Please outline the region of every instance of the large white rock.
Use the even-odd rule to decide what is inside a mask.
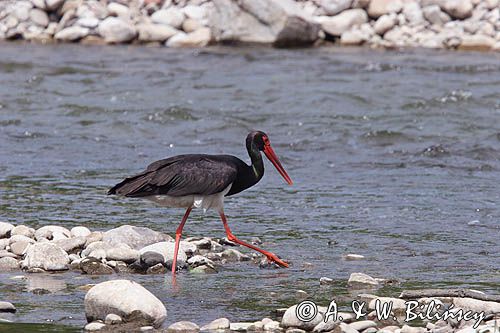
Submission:
[[[49,226],[44,226],[36,230],[35,235],[35,240],[36,238],[38,242],[39,241],[43,238],[48,239],[53,239],[54,232],[56,234],[61,234],[67,237],[67,238],[71,237],[71,233],[67,228],[59,226],[53,225],[47,225]],[[88,29],[87,32],[88,34]]]
[[[175,7],[169,7],[171,8],[159,10],[153,13],[151,17],[152,22],[155,23],[167,25],[175,28],[180,29],[185,18],[184,13],[179,9]]]
[[[142,24],[138,24],[136,27],[138,31],[138,40],[144,42],[163,42],[173,36],[180,32],[180,31],[170,26],[161,24],[144,23]]]
[[[209,28],[202,28],[190,33],[184,33],[180,32],[169,39],[166,43],[166,47],[204,47],[210,42],[211,38],[211,33]]]
[[[127,280],[112,280],[97,284],[88,291],[85,297],[84,302],[86,317],[89,322],[96,320],[105,320],[106,316],[112,313],[121,317],[125,323],[135,319],[142,319],[156,327],[159,327],[167,317],[167,312],[165,307],[159,299],[146,289],[136,282]]]
[[[340,36],[346,31],[347,31],[356,25],[360,25],[368,21],[367,15],[365,11],[361,9],[351,9],[343,12],[338,15],[331,17],[324,16],[317,18],[319,24],[320,23],[323,30],[327,33],[334,36]]]
[[[34,8],[30,10],[30,20],[39,26],[46,28],[49,23],[49,18],[46,12],[43,10],[36,8]]]
[[[65,270],[70,269],[68,265],[70,261],[68,254],[64,250],[58,246],[52,243],[44,242],[40,243],[33,244],[28,248],[24,262],[24,266],[29,269],[35,268],[39,268],[43,269],[47,271],[52,271]]]
[[[90,31],[89,29],[84,27],[78,26],[71,26],[67,28],[65,28],[55,34],[55,39],[63,41],[75,41],[80,39],[88,35]]]
[[[306,322],[301,320],[297,316],[297,305],[293,305],[293,306],[287,309],[284,314],[281,321],[281,327],[286,328],[293,327],[309,331],[313,330],[316,325],[323,321],[323,316],[324,312],[318,311],[315,317]],[[301,305],[301,308],[299,308],[299,312],[302,313],[307,314],[307,318],[315,312],[305,312],[306,308]],[[313,306],[308,310],[314,311]]]
[[[306,45],[312,43],[318,39],[319,26],[301,8],[294,0],[213,0],[213,7],[209,15],[209,24],[212,31],[212,35],[216,41],[234,41],[250,43],[274,43],[278,46]]]
[[[134,249],[140,249],[148,245],[160,242],[166,238],[162,234],[151,229],[143,227],[139,227],[127,225],[124,225],[117,228],[112,229],[104,233],[102,241],[114,245],[125,244],[129,246]]]
[[[136,34],[136,30],[134,26],[130,22],[114,17],[109,17],[101,21],[97,29],[99,34],[102,36],[107,43],[121,43],[128,42],[135,38]]]

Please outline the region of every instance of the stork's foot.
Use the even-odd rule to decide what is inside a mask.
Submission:
[[[268,261],[273,262],[280,266],[280,267],[287,268],[289,267],[289,264],[286,262],[282,260],[276,255],[272,253],[268,254],[270,255],[266,255]]]

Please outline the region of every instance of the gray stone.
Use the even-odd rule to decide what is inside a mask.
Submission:
[[[167,315],[166,309],[162,302],[146,289],[140,285],[132,281],[126,280],[113,280],[100,283],[90,289],[86,295],[84,300],[86,317],[88,321],[99,320],[104,320],[107,315],[112,313],[120,316],[124,322],[129,322],[132,320],[143,320],[151,324],[155,327],[159,327],[163,322]]]
[[[397,21],[397,19],[396,14],[387,14],[380,16],[377,20],[374,25],[374,29],[376,33],[383,36],[385,33],[394,27]]]
[[[151,252],[155,252],[160,254],[164,258],[163,263],[167,265],[167,266],[171,266],[173,261],[174,253],[175,243],[171,242],[160,242],[144,247],[140,251],[142,259],[144,253]],[[187,259],[187,255],[180,246],[179,250],[177,260],[178,265],[182,266],[186,263]]]
[[[81,256],[84,257],[91,256],[92,253],[100,250],[104,251],[104,255],[103,258],[107,257],[106,256],[107,251],[116,247],[126,247],[126,245],[124,244],[113,245],[109,243],[102,241],[97,241],[92,243],[91,243],[82,251]]]
[[[34,229],[23,225],[18,225],[11,230],[11,237],[17,235],[21,235],[29,238],[33,238],[35,234],[35,233]]]
[[[146,274],[164,274],[166,271],[166,269],[164,265],[160,263],[157,264],[150,267],[146,270]]]
[[[91,244],[98,241],[102,241],[103,237],[103,233],[101,232],[91,232],[87,237],[86,235],[87,242],[86,240],[85,248],[86,248]]]
[[[92,322],[87,324],[84,328],[85,331],[98,331],[102,330],[106,326],[104,323],[95,321],[97,322]]]
[[[423,14],[426,20],[433,24],[440,25],[442,25],[451,20],[450,16],[447,14],[441,11],[440,7],[437,5],[431,5],[423,8]]]
[[[11,270],[18,270],[19,268],[19,263],[17,259],[9,257],[4,257],[0,258],[0,272],[3,272]]]
[[[172,324],[168,327],[167,332],[174,333],[195,333],[200,331],[199,327],[197,324],[187,321],[179,321],[181,322],[176,322]]]
[[[277,332],[282,330],[278,321],[274,321],[272,320],[270,321],[265,323],[263,326],[264,331],[269,332]]]
[[[0,301],[0,313],[5,312],[15,313],[16,312],[16,308],[15,307],[12,303],[3,301]]]
[[[128,225],[124,225],[117,228],[108,231],[104,233],[103,240],[105,242],[112,244],[112,245],[125,244],[129,246],[133,249],[139,250],[146,246],[160,242],[164,241],[164,236],[160,233],[148,228],[142,227],[137,227]]]
[[[82,249],[86,243],[86,238],[84,237],[72,237],[74,238],[69,238],[56,240],[51,242],[53,243],[60,247],[65,251],[69,253],[77,249]]]
[[[426,333],[427,331],[427,329],[423,327],[412,327],[404,324],[400,331],[400,333]],[[476,333],[476,330],[473,329],[471,333]],[[362,332],[364,333],[366,331]],[[466,332],[461,332],[464,333]],[[459,333],[458,331],[457,333]]]
[[[106,251],[106,259],[111,260],[115,260],[122,261],[128,263],[134,262],[135,261],[139,259],[140,255],[139,251],[122,247],[117,247],[119,248],[112,248]]]
[[[485,315],[491,314],[500,313],[500,303],[491,301],[485,301],[469,298],[462,298],[454,297],[452,302],[456,309],[461,308],[466,310],[470,310],[474,312],[483,312],[484,310]]]
[[[77,20],[76,25],[87,28],[91,29],[96,28],[99,24],[100,23],[99,19],[98,19],[94,17],[82,17]],[[89,232],[91,231],[84,227],[75,227],[78,228],[83,228],[87,229],[88,233],[86,231],[82,232],[81,231],[81,236],[86,236],[91,233]],[[72,235],[73,233],[73,228],[72,230]]]
[[[330,278],[326,277],[321,277],[319,281],[320,283],[320,285],[324,285],[333,284],[334,280]]]
[[[28,248],[24,262],[25,267],[29,269],[35,268],[39,268],[43,269],[47,271],[52,271],[65,270],[69,269],[69,256],[63,249],[56,245],[48,242],[38,243],[32,245]]]
[[[158,265],[162,265],[165,263],[165,259],[163,255],[157,252],[151,251],[147,251],[143,253],[142,253],[140,257],[140,262],[147,267],[150,267]]]
[[[94,258],[92,258],[82,259],[79,266],[82,271],[87,274],[92,275],[102,275],[113,274],[114,270],[110,267],[99,260]]]
[[[15,254],[20,256],[24,254],[28,247],[30,243],[25,241],[19,241],[21,242],[16,242],[10,245],[10,251]]]
[[[111,313],[107,315],[106,316],[104,321],[106,325],[113,325],[122,323],[122,318],[115,314]]]
[[[372,288],[377,287],[379,286],[379,282],[370,276],[362,273],[352,273],[348,281],[348,286],[354,288]]]
[[[280,325],[284,328],[292,327],[299,328],[304,330],[309,331],[313,330],[316,325],[323,321],[323,314],[319,311],[313,319],[307,322],[305,322],[297,318],[296,311],[297,305],[293,305],[292,307],[288,308],[284,314]]]
[[[209,28],[201,28],[191,33],[187,33],[180,32],[175,35],[167,40],[166,45],[168,47],[204,47],[210,42],[211,38],[211,33]]]
[[[207,274],[213,274],[217,273],[217,271],[213,265],[207,264],[203,264],[205,265],[200,265],[195,267],[190,270],[190,272],[196,274],[196,273]]]
[[[14,227],[15,226],[11,224],[6,222],[0,222],[0,238],[5,238],[10,237],[11,233],[11,231]],[[17,23],[16,24],[17,26]]]
[[[326,15],[332,16],[337,14],[347,9],[349,9],[352,3],[352,0],[320,0],[319,3],[320,7],[322,8]]]
[[[30,16],[30,20],[39,26],[46,28],[49,23],[49,18],[46,12],[42,10],[37,8],[32,8],[34,9],[31,9],[29,14]]]
[[[115,17],[109,17],[101,21],[97,29],[100,36],[102,36],[107,43],[121,43],[128,42],[135,38],[137,33],[135,28],[132,23],[123,20]],[[129,226],[123,226],[112,230],[105,232],[104,239],[109,238],[107,239],[113,240],[117,237],[121,237],[126,239],[128,238],[124,231],[127,230],[134,233],[131,237],[137,234],[137,229],[148,229]],[[132,228],[138,228],[135,230]],[[136,239],[136,241],[141,241]]]
[[[190,266],[195,267],[197,266],[209,264],[210,265],[215,266],[215,263],[211,260],[203,256],[199,255],[195,255],[187,260],[187,262]]]
[[[152,22],[155,23],[166,25],[173,27],[177,29],[180,29],[185,18],[184,13],[179,9],[175,7],[171,7],[169,8],[156,11],[151,17]]]
[[[205,331],[226,330],[230,328],[230,321],[226,318],[221,318],[214,320],[208,324],[201,327],[200,330]]]
[[[138,24],[137,26],[138,36],[138,40],[144,42],[163,42],[180,32],[176,29],[167,25],[159,24],[143,23],[145,24]]]
[[[35,234],[35,238],[38,242],[39,241],[43,238],[50,240],[54,239],[53,238],[53,234],[56,233],[63,234],[66,238],[70,238],[71,236],[71,232],[66,228],[60,226],[50,225],[48,226],[44,226],[36,230]],[[68,39],[70,40],[74,40],[79,38],[74,38],[76,39]],[[67,33],[67,35],[71,35],[71,33]],[[57,39],[57,35],[56,33],[56,37]]]
[[[318,17],[317,19],[321,26],[324,31],[329,34],[335,36],[340,36],[346,31],[347,31],[356,25],[360,25],[368,21],[367,15],[365,11],[361,9],[351,9],[343,12],[338,15],[331,17]]]

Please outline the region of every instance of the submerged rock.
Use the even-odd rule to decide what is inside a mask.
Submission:
[[[124,322],[144,321],[156,327],[160,326],[166,318],[167,312],[165,307],[158,298],[142,286],[135,282],[127,280],[113,280],[100,283],[90,289],[86,295],[84,300],[86,317],[88,321],[101,320],[105,320],[106,316],[111,313],[120,316]]]
[[[48,242],[38,243],[32,245],[28,248],[24,262],[24,266],[28,269],[39,268],[43,269],[47,271],[52,271],[65,270],[69,269],[69,264],[70,260],[68,255],[63,249],[56,245]]]

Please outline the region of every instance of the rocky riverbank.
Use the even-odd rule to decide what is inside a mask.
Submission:
[[[486,50],[500,51],[500,0],[309,0],[305,1],[279,0],[90,0],[19,0],[0,2],[0,39],[11,40],[20,39],[43,43],[56,42],[80,42],[86,44],[140,43],[150,45],[164,45],[168,47],[202,47],[216,43],[246,43],[271,44],[284,47],[328,44],[332,43],[344,45],[366,45],[377,48],[421,47],[439,49]]]
[[[256,331],[296,333],[317,332],[373,333],[378,332],[418,333],[423,332],[494,332],[500,321],[500,297],[487,295],[473,290],[429,290],[404,292],[396,298],[377,295],[378,290],[394,282],[353,272],[346,284],[354,300],[364,303],[362,316],[357,317],[348,304],[338,308],[337,320],[324,321],[332,309],[330,304],[318,304],[316,314],[310,303],[305,310],[302,303],[275,310],[270,316],[254,322],[231,322],[225,318],[220,318],[210,323],[197,323],[182,321],[166,326],[165,321],[168,317],[165,305],[152,293],[138,283],[122,278],[128,274],[169,274],[173,258],[174,242],[171,236],[146,228],[126,225],[106,231],[92,231],[82,225],[69,229],[59,226],[45,226],[35,229],[26,226],[0,222],[0,273],[22,271],[29,276],[37,276],[41,273],[62,273],[70,271],[88,275],[108,275],[110,280],[94,284],[83,285],[77,288],[87,291],[83,303],[87,320],[85,331],[99,330],[116,332],[147,331],[178,333],[208,331],[221,331],[252,332]],[[182,240],[179,255],[179,269],[187,269],[190,274],[205,274],[216,273],[228,262],[247,261],[265,268],[274,268],[262,256],[255,254],[249,256],[235,249],[236,245],[225,239],[213,239],[206,237],[193,237]],[[484,314],[476,320],[459,320],[453,317],[443,319],[435,316],[414,322],[405,321],[406,300],[418,300],[421,307],[414,313],[429,313],[435,315],[435,305],[454,313],[469,311]],[[0,299],[0,324],[11,321],[17,310],[11,299]],[[335,296],[335,280],[328,277],[318,278],[318,285],[322,293]],[[384,319],[378,318],[375,310],[377,299],[381,302],[392,304],[391,315]],[[363,256],[351,254],[346,256],[345,260],[364,260]],[[311,297],[305,291],[297,291],[300,300]],[[256,245],[261,242],[257,237],[251,241]],[[36,288],[38,294],[51,293]],[[300,320],[308,316],[308,320]]]

